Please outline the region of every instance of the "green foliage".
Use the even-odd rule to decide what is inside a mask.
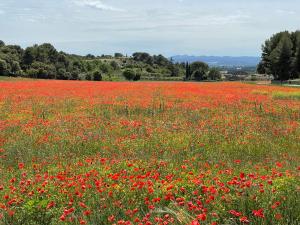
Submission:
[[[118,70],[119,68],[119,66],[117,62],[116,61],[112,61],[110,64],[110,65],[113,69],[114,70]]]
[[[5,44],[1,39],[0,41],[0,47],[6,46],[5,45]]]
[[[115,53],[114,56],[116,58],[120,58],[124,57],[122,53]]]
[[[133,79],[133,81],[137,81],[141,79],[141,74],[140,73],[136,73]]]
[[[85,79],[91,81],[92,79],[92,75],[89,73],[87,73],[85,77]]]
[[[275,80],[287,80],[299,77],[300,71],[300,32],[298,31],[290,33],[286,31],[285,32],[281,32],[274,35],[269,39],[267,39],[262,47],[262,60],[259,65],[257,69],[258,73],[265,73],[272,74]]]
[[[8,69],[8,68],[7,64],[5,60],[0,59],[0,75],[3,76],[3,75],[7,75]]]
[[[209,69],[209,67],[206,63],[202,62],[196,62],[192,63],[190,67],[191,71],[190,74],[192,74],[192,76],[193,76],[195,80],[206,80],[207,78],[207,73]]]
[[[216,68],[212,68],[209,70],[208,77],[210,80],[220,80],[221,78],[221,74],[219,69]]]
[[[135,72],[131,69],[125,69],[127,70],[123,71],[123,76],[124,76],[126,80],[134,80],[135,76],[136,76]]]
[[[101,81],[102,80],[102,76],[100,72],[99,71],[95,71],[93,74],[93,80],[96,81]]]
[[[15,45],[7,45],[3,42],[0,42],[0,69],[1,75],[12,76],[21,76],[31,78],[70,80],[78,80],[83,79],[90,80],[94,80],[94,73],[99,70],[101,77],[96,80],[122,80],[123,72],[131,80],[139,80],[143,78],[151,80],[164,79],[171,77],[178,77],[179,81],[184,76],[184,64],[176,64],[165,57],[161,55],[151,55],[144,52],[138,53],[134,53],[132,57],[127,57],[120,53],[115,53],[114,57],[108,55],[96,56],[89,54],[85,56],[73,55],[57,51],[54,46],[48,43],[37,45],[38,44],[23,49],[19,46]],[[135,75],[128,73],[127,69],[132,70]]]
[[[186,80],[190,80],[191,78],[191,74],[192,76],[191,72],[191,68],[188,62],[187,62],[185,66],[185,78]]]
[[[28,73],[29,77],[35,78],[46,79],[54,79],[56,75],[56,70],[54,66],[55,65],[48,64],[41,62],[35,62],[31,65],[30,69],[27,70],[27,75]]]

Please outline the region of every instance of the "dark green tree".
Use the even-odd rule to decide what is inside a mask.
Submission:
[[[93,80],[96,81],[102,81],[102,76],[100,71],[95,71],[93,74]]]
[[[135,78],[136,74],[132,69],[125,69],[127,70],[123,71],[123,76],[124,76],[126,80],[133,80]]]
[[[256,70],[258,74],[266,74],[266,69],[262,61],[257,65],[257,69]]]
[[[299,51],[300,35],[300,31],[292,32],[284,31],[286,32],[281,32],[273,35],[270,39],[266,40],[262,48],[262,59],[257,69],[258,73],[263,73],[272,74],[276,80],[286,80],[296,78],[299,76]]]
[[[0,59],[0,76],[3,76],[8,74],[8,66],[5,60]]]
[[[85,79],[91,81],[92,79],[92,75],[89,73],[87,73],[85,77]]]
[[[115,53],[114,56],[116,58],[120,58],[124,57],[122,53]]]
[[[293,47],[292,42],[289,35],[287,34],[283,36],[282,37],[276,48],[274,49],[270,55],[271,62],[271,66],[273,73],[274,77],[276,80],[280,80],[282,81],[290,79],[292,70],[292,54],[293,56],[292,47]]]
[[[191,69],[189,64],[188,61],[185,65],[185,78],[186,80],[190,80],[191,78]]]
[[[206,63],[202,62],[196,62],[192,63],[190,67],[191,68],[191,72],[192,76],[196,79],[194,80],[203,80],[207,79],[207,76],[206,76],[209,69],[209,67]]]
[[[35,60],[36,54],[36,50],[37,46],[32,46],[34,47],[30,47],[26,48],[25,52],[24,53],[23,59],[23,63],[25,67],[29,67],[33,62]]]
[[[221,78],[221,73],[219,69],[217,68],[212,68],[209,70],[208,77],[210,80],[220,80]]]

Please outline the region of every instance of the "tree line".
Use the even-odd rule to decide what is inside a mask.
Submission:
[[[112,56],[108,55],[96,56],[89,54],[85,56],[81,56],[58,51],[51,44],[47,43],[31,46],[24,49],[17,45],[7,45],[2,41],[0,41],[0,76],[19,76],[40,79],[78,80],[78,79],[101,81],[104,75],[109,77],[114,75],[124,77],[124,79],[136,81],[146,76],[184,77],[187,80],[217,80],[221,78],[219,70],[215,68],[210,68],[206,63],[200,62],[196,62],[191,64],[187,63],[174,63],[172,59],[169,59],[160,54],[158,55],[151,55],[145,52],[135,52],[130,58],[120,53],[116,53]]]
[[[262,59],[258,66],[257,71],[262,74],[272,74],[275,80],[279,80],[282,81],[292,79],[300,78],[300,31],[291,32],[285,31],[274,34],[270,39],[266,40],[262,47]]]

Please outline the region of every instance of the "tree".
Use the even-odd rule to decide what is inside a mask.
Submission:
[[[141,74],[140,73],[136,73],[135,78],[134,76],[133,81],[139,81],[141,78]]]
[[[120,58],[124,57],[122,53],[115,53],[114,56],[116,58]]]
[[[189,64],[188,61],[185,65],[185,70],[186,70],[185,72],[185,76],[186,80],[190,80],[191,78],[191,69]]]
[[[300,76],[300,45],[298,48],[295,64],[297,78],[299,78]]]
[[[4,46],[5,46],[5,44],[1,39],[0,41],[0,48]]]
[[[100,64],[99,68],[101,71],[101,72],[105,74],[109,72],[109,65],[103,63],[101,64]]]
[[[11,73],[14,75],[19,75],[20,71],[21,73],[21,68],[19,62],[17,61],[13,61],[11,65]]]
[[[88,59],[95,59],[95,56],[91,54],[87,54],[85,57]]]
[[[57,70],[57,74],[56,79],[65,80],[71,79],[70,78],[69,76],[68,78],[67,72],[65,68],[60,68],[58,69]]]
[[[281,39],[277,46],[272,52],[270,55],[271,63],[271,67],[274,74],[273,74],[275,79],[283,81],[283,80],[287,80],[291,77],[292,65],[292,46],[293,48],[292,42],[289,35],[284,35]]]
[[[170,62],[169,60],[160,54],[156,56],[155,54],[153,57],[154,63],[160,66],[167,66]]]
[[[298,41],[296,50],[294,64],[293,63],[294,69],[294,73],[295,73],[293,78],[299,78],[300,76],[300,38],[299,41]]]
[[[99,71],[95,71],[93,74],[93,80],[96,81],[102,81],[102,76],[100,72]]]
[[[87,73],[85,77],[85,79],[91,81],[92,79],[92,75],[89,73]]]
[[[180,73],[180,71],[179,67],[175,64],[170,64],[168,68],[169,69],[171,74],[170,73],[171,77],[178,77]]]
[[[211,81],[212,80],[220,80],[221,78],[221,71],[220,73],[219,69],[215,68],[212,68],[209,70],[208,77]]]
[[[136,75],[134,71],[130,69],[125,69],[127,70],[123,71],[123,75],[126,79],[127,80],[133,80],[134,79]]]
[[[54,79],[56,75],[56,70],[54,66],[50,64],[50,65],[40,62],[33,62],[29,70],[27,70],[28,75],[33,78],[48,79]]]
[[[0,59],[0,76],[7,75],[8,71],[8,67],[7,69],[8,66],[5,60]]]
[[[153,57],[148,54],[149,53],[141,52],[135,52],[137,53],[133,53],[133,56],[132,54],[134,60],[137,61],[143,62],[149,65],[153,65],[154,61]]]
[[[258,64],[256,71],[257,69],[257,73],[260,74],[266,74],[266,69],[262,61]]]
[[[28,67],[28,66],[32,64],[35,59],[36,51],[36,46],[32,47],[30,47],[26,48],[26,49],[24,53],[23,60],[23,64]]]
[[[191,69],[191,73],[195,79],[196,80],[205,80],[207,78],[206,75],[209,69],[209,67],[206,63],[202,62],[196,62],[192,63],[190,67]]]
[[[300,31],[292,32],[284,31],[286,32],[281,32],[273,35],[270,39],[266,40],[262,48],[262,59],[257,68],[258,73],[263,73],[272,74],[276,80],[281,80],[281,81],[290,79],[298,77],[299,73],[299,67],[300,61],[299,57],[300,53],[299,47],[300,39]]]

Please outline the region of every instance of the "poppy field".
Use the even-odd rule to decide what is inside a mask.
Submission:
[[[176,224],[199,225],[247,224],[270,225],[300,225],[300,112],[299,89],[286,87],[257,85],[234,82],[228,83],[140,82],[136,83],[124,82],[44,81],[15,80],[11,81],[0,81],[0,225],[114,224],[159,225]]]

